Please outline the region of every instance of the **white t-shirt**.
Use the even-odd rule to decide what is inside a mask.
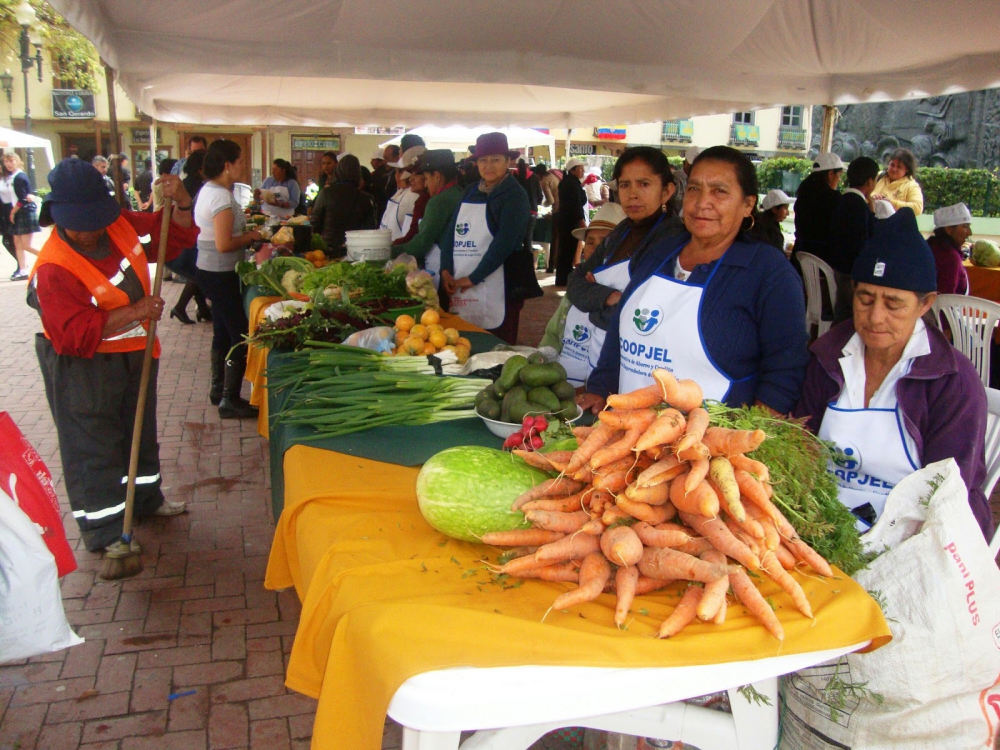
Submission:
[[[682,267],[678,256],[675,262],[674,271],[674,278],[685,283],[691,275],[692,271],[687,271]]]
[[[194,220],[199,228],[197,268],[208,271],[217,272],[233,271],[243,255],[239,250],[221,254],[217,248],[214,221],[216,215],[227,209],[232,210],[234,218],[232,236],[237,237],[244,233],[246,223],[244,214],[231,191],[213,182],[206,182],[198,193],[194,210]]]

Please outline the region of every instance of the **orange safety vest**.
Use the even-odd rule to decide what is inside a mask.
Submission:
[[[90,291],[94,305],[99,309],[108,311],[131,304],[128,296],[90,262],[61,239],[54,229],[41,250],[31,272],[31,278],[43,264],[52,263],[69,271]],[[148,263],[136,231],[125,218],[120,217],[106,229],[112,244],[120,250],[123,256],[119,274],[123,274],[130,265],[141,282],[145,295],[150,295],[150,280]],[[96,351],[100,353],[119,353],[145,350],[148,320],[103,338]],[[154,346],[153,357],[160,357],[160,345],[158,339]],[[50,338],[49,333],[45,331],[46,337]]]

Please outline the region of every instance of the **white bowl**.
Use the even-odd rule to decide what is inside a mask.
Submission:
[[[491,419],[478,415],[481,420],[485,423],[490,432],[498,437],[505,439],[521,429],[520,423],[509,423]],[[577,406],[577,415],[573,419],[567,420],[570,424],[574,423],[582,417],[583,411],[581,407]]]

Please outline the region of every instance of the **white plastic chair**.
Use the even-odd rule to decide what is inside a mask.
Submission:
[[[1000,318],[1000,304],[976,297],[952,294],[939,294],[932,307],[935,320],[939,322],[942,313],[950,328],[953,345],[969,358],[977,369],[985,386],[989,389],[990,373],[990,346],[994,331]]]
[[[986,387],[988,411],[985,441],[985,455],[987,473],[982,488],[988,502],[997,482],[1000,477],[1000,390]],[[994,557],[1000,552],[1000,528],[995,533],[990,545],[990,550]]]
[[[798,260],[803,273],[806,293],[806,329],[810,334],[813,325],[817,326],[818,336],[822,336],[831,326],[832,320],[823,320],[822,315],[823,308],[821,274],[825,277],[830,296],[830,309],[833,309],[837,295],[837,286],[833,269],[825,262],[816,256],[805,252],[798,252],[795,256]]]

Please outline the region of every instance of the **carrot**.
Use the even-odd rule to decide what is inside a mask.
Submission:
[[[537,510],[553,512],[569,512],[581,510],[583,506],[583,499],[584,493],[578,493],[564,498],[540,498],[536,500],[530,501],[521,506],[520,511],[526,512],[532,510]]]
[[[660,589],[665,588],[674,582],[671,580],[663,580],[646,577],[640,574],[635,587],[635,591],[636,595],[644,595]]]
[[[808,618],[814,618],[806,594],[796,580],[788,574],[773,553],[767,552],[762,559],[762,566],[765,573],[781,587],[791,598],[797,610]]]
[[[539,528],[565,533],[573,533],[580,530],[583,525],[590,521],[590,515],[584,511],[565,513],[536,510],[525,512],[526,519]]]
[[[662,411],[656,419],[648,427],[637,441],[634,450],[639,451],[644,451],[656,446],[673,444],[684,432],[686,425],[686,419],[680,412],[673,408],[669,408]]]
[[[644,431],[638,427],[633,427],[626,431],[622,437],[613,443],[607,445],[595,453],[590,460],[590,466],[593,471],[597,471],[601,467],[614,461],[630,456],[635,443]]]
[[[697,557],[705,552],[714,548],[710,541],[702,537],[692,537],[690,541],[684,543],[673,548],[680,552]]]
[[[751,551],[759,557],[767,549],[761,547],[759,540],[755,538],[742,528],[730,517],[725,519],[724,523],[731,533],[739,540],[748,546]]]
[[[540,546],[535,553],[535,561],[552,563],[575,559],[581,559],[593,552],[599,551],[601,542],[595,537],[590,535],[577,533],[551,543]]]
[[[702,404],[703,400],[703,393],[701,388],[695,381],[688,379],[677,381],[673,374],[666,370],[660,369],[654,369],[652,376],[661,389],[664,401],[683,412],[689,412]]]
[[[666,521],[671,515],[669,508],[665,505],[654,506],[643,503],[633,501],[620,494],[617,499],[617,506],[633,517],[654,525]]]
[[[592,517],[598,517],[609,505],[613,505],[615,501],[614,495],[604,490],[593,490],[590,494],[584,493],[586,504],[590,511]]]
[[[566,582],[579,583],[579,567],[573,562],[568,561],[561,563],[553,564],[526,570],[514,577],[537,579],[553,582]]]
[[[726,574],[727,570],[724,566],[706,562],[696,557],[671,548],[650,548],[646,547],[638,566],[641,573],[650,578],[691,580],[709,583]]]
[[[644,470],[636,479],[636,484],[641,487],[652,486],[664,483],[686,471],[687,467],[682,463],[672,454],[666,457],[653,463],[650,467]]]
[[[731,566],[729,574],[730,585],[734,593],[739,600],[755,618],[759,620],[770,633],[779,640],[784,641],[784,631],[773,610],[753,584],[745,570],[737,566]]]
[[[583,485],[591,484],[594,476],[588,465],[570,475],[572,479],[579,482]],[[569,474],[568,466],[563,471],[564,474]]]
[[[607,527],[598,517],[589,521],[580,528],[580,532],[599,537],[603,534]]]
[[[520,577],[528,571],[534,570],[550,564],[544,561],[539,561],[535,559],[534,555],[529,555],[511,559],[506,563],[500,567],[500,572],[504,574]]]
[[[639,577],[638,569],[634,565],[625,567],[619,567],[615,574],[616,605],[615,616],[615,624],[620,628],[625,624],[636,593],[636,587]]]
[[[543,497],[562,496],[569,496],[584,489],[585,485],[565,477],[557,477],[543,481],[530,489],[515,499],[512,505],[512,510],[518,510],[527,502]]]
[[[565,472],[571,475],[578,471],[588,464],[591,457],[611,439],[619,431],[603,423],[598,423],[591,432],[577,448]]]
[[[637,535],[643,544],[650,547],[674,547],[685,543],[691,540],[691,535],[685,531],[672,529],[666,530],[657,528],[643,521],[641,521],[633,525],[632,529]]]
[[[760,526],[762,535],[754,535],[763,538],[765,548],[772,551],[778,548],[781,541],[775,526],[771,518],[759,508],[752,504],[748,504],[745,508],[747,515]]]
[[[765,533],[761,523],[753,517],[748,516],[747,506],[739,499],[739,509],[743,517],[742,521],[736,519],[732,513],[726,508],[728,517],[734,521],[734,525],[744,531],[750,537],[754,539],[763,541],[765,538]],[[721,491],[714,484],[710,483],[711,488],[715,491],[718,497],[723,501]]]
[[[712,456],[727,456],[735,454],[743,454],[757,449],[766,438],[766,433],[762,430],[739,430],[712,426],[707,429],[702,441],[711,451]]]
[[[735,470],[735,477],[743,497],[764,511],[776,524],[780,530],[781,526],[778,518],[784,518],[778,509],[768,497],[763,485],[749,473],[743,470]]]
[[[734,518],[741,522],[745,517],[745,513],[740,501],[740,491],[737,483],[732,465],[725,457],[713,457],[710,462],[710,476],[713,483],[721,492],[723,504]]]
[[[617,505],[612,505],[605,510],[601,518],[602,523],[609,527],[627,520],[632,520],[633,517],[626,512],[625,509]]]
[[[720,608],[724,605],[726,594],[729,588],[728,570],[727,574],[708,584],[704,588],[702,597],[697,608],[697,616],[704,621],[714,619]],[[702,560],[725,567],[727,563],[726,556],[718,550],[708,550],[700,556]]]
[[[677,450],[676,454],[679,459],[683,461],[692,462],[699,459],[707,459],[711,456],[707,448],[702,442],[695,442],[695,443],[681,450]]]
[[[685,492],[686,476],[682,475],[671,482],[670,501],[679,511],[701,515],[707,518],[715,518],[719,512],[719,500],[714,491],[704,482],[700,482],[691,493]]]
[[[599,475],[606,475],[614,472],[631,470],[636,464],[635,456],[627,455],[603,465],[593,471]]]
[[[797,560],[793,554],[783,544],[779,544],[777,548],[773,551],[784,569],[790,570],[796,567]]]
[[[606,531],[601,537],[601,549],[606,559],[619,566],[633,566],[642,558],[643,544],[633,529],[628,526],[617,526]]]
[[[755,476],[760,482],[765,483],[769,481],[769,470],[767,466],[761,462],[741,454],[731,454],[728,458],[734,469],[741,469]]]
[[[660,404],[663,400],[663,394],[659,385],[653,384],[625,394],[610,394],[607,399],[607,404],[609,408],[626,410],[648,408]]]
[[[682,520],[711,542],[714,547],[728,556],[740,562],[751,570],[758,570],[761,565],[760,558],[750,550],[748,546],[735,537],[720,519],[707,519],[698,515],[681,512]]]
[[[725,597],[723,597],[718,611],[716,615],[712,620],[714,624],[720,625],[724,623],[726,618],[727,610],[728,606],[727,601]]]
[[[701,443],[704,435],[709,425],[710,418],[708,413],[704,408],[698,407],[691,410],[688,414],[686,428],[684,433],[678,441],[675,447],[675,453],[683,460],[682,452],[698,443]]]
[[[692,585],[687,589],[671,615],[661,625],[657,634],[657,638],[666,638],[674,636],[695,619],[698,607],[703,597],[704,589]]]
[[[538,529],[522,529],[513,531],[491,532],[484,534],[481,540],[484,544],[506,547],[529,546],[538,546],[556,541],[565,535],[560,533]]]
[[[689,472],[685,479],[684,488],[685,493],[690,493],[694,491],[698,484],[707,478],[710,468],[710,461],[704,458],[698,458],[691,462]]]
[[[785,544],[797,559],[808,564],[819,574],[826,577],[833,577],[833,571],[828,562],[820,555],[808,545],[800,539],[796,537],[795,539],[785,540]]]
[[[626,488],[625,494],[627,498],[634,501],[652,505],[661,505],[665,503],[669,500],[670,492],[670,485],[667,483],[660,484],[649,487],[640,487],[634,483]]]
[[[622,492],[627,486],[627,471],[621,470],[605,475],[596,475],[593,480],[593,487],[598,490],[603,490],[615,494]]]
[[[578,427],[573,427],[572,430],[574,437],[576,437],[578,441],[582,441],[586,439],[591,433],[595,428],[592,426],[580,426]]]
[[[596,599],[603,591],[606,584],[611,576],[611,567],[607,560],[598,552],[592,552],[584,558],[580,568],[579,577],[580,586],[557,597],[552,606],[553,609],[562,610]]]
[[[598,419],[602,422],[618,430],[628,430],[640,424],[646,424],[647,426],[657,419],[657,412],[650,408],[640,408],[642,409],[624,410],[619,409],[609,410],[604,410],[598,414]]]

